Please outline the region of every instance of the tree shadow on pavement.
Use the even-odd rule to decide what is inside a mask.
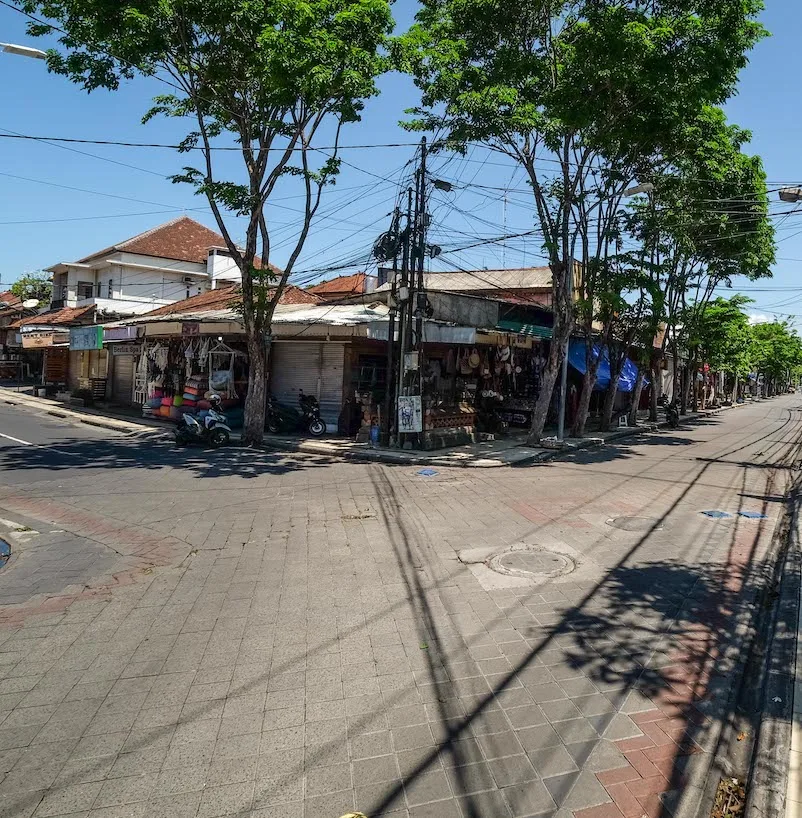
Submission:
[[[764,522],[745,530],[737,519],[730,529],[718,528],[709,543],[700,544],[696,563],[670,560],[637,564],[637,551],[661,532],[662,525],[706,470],[705,465],[670,508],[589,591],[561,596],[559,583],[518,595],[515,636],[524,639],[508,655],[510,669],[505,673],[500,664],[478,684],[468,689],[451,665],[476,657],[474,635],[459,628],[458,619],[447,615],[434,622],[429,609],[443,591],[442,581],[426,588],[412,575],[405,581],[420,615],[420,634],[439,650],[429,660],[429,672],[439,700],[452,705],[441,715],[440,740],[371,804],[357,805],[371,816],[396,808],[403,795],[447,761],[460,763],[453,753],[469,739],[479,740],[496,779],[480,793],[466,773],[449,777],[464,816],[550,814],[555,811],[587,808],[619,796],[615,781],[597,777],[594,773],[628,766],[640,783],[638,802],[646,815],[660,815],[687,782],[694,763],[707,763],[700,752],[707,736],[727,722],[741,644],[736,624],[753,613],[757,589],[764,586],[767,567],[754,557]],[[377,491],[388,501],[385,522],[399,562],[437,576],[437,556],[408,523],[392,487],[384,481]],[[541,716],[521,728],[509,711],[527,702]],[[515,780],[509,771],[496,763],[514,755],[518,770],[534,769],[538,775]],[[550,616],[543,612],[543,599],[564,600],[552,603]],[[452,637],[446,645],[439,645],[443,630]],[[488,787],[504,802],[490,802]],[[458,715],[462,699],[466,704],[463,717]]]
[[[208,449],[197,447],[178,448],[170,441],[141,437],[104,440],[75,439],[48,446],[5,446],[0,449],[0,470],[8,473],[37,471],[50,472],[66,471],[70,472],[135,469],[148,471],[169,468],[185,470],[197,477],[203,479],[231,476],[247,479],[268,475],[280,475],[331,464],[336,460],[326,456],[307,454],[300,455],[235,447]]]

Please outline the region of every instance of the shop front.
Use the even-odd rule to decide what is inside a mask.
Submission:
[[[498,432],[511,427],[528,428],[539,392],[541,376],[546,357],[544,340],[521,334],[477,330],[472,344],[426,344],[423,349],[420,376],[424,432],[459,429],[480,432]]]
[[[71,393],[81,393],[80,397],[87,397],[94,401],[106,400],[107,392],[107,382],[109,371],[109,361],[108,350],[103,347],[103,326],[96,325],[70,328],[68,384]]]
[[[271,345],[269,369],[269,390],[279,403],[297,409],[300,392],[313,396],[319,401],[321,416],[330,432],[336,431],[344,400],[344,376],[346,343],[333,341],[312,341],[276,339]]]
[[[229,425],[233,428],[241,427],[243,419],[243,405],[247,390],[248,367],[244,344],[239,336],[232,337],[209,333],[215,326],[206,327],[195,322],[188,322],[178,326],[178,332],[164,324],[145,326],[145,337],[134,355],[133,389],[134,403],[142,406],[143,416],[177,421],[184,413],[204,417],[210,408],[208,397],[213,392],[221,396]],[[121,375],[121,388],[124,388],[125,375]]]

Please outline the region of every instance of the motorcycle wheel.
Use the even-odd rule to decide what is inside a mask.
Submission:
[[[176,446],[181,447],[187,446],[188,442],[183,434],[179,432],[175,432],[174,437]]]
[[[266,430],[271,434],[278,434],[280,430],[280,426],[278,422],[272,419],[268,419],[266,423]]]
[[[321,419],[315,418],[309,424],[308,430],[311,435],[315,437],[319,437],[325,434],[327,429],[325,422]]]
[[[218,448],[228,444],[229,440],[229,433],[223,429],[214,429],[210,435],[209,440],[211,447]]]

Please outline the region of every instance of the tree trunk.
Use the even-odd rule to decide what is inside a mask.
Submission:
[[[661,389],[661,370],[658,362],[653,359],[650,366],[651,388],[650,399],[649,418],[651,422],[658,422],[658,398],[659,400],[658,390]]]
[[[586,423],[589,412],[590,403],[594,386],[596,382],[596,370],[591,371],[589,367],[583,377],[582,389],[578,405],[577,412],[571,432],[573,437],[580,438],[584,436]]]
[[[732,393],[732,406],[736,405],[738,401],[738,377],[737,372],[734,376],[733,388]]]
[[[617,380],[612,380],[605,391],[601,421],[601,431],[609,431],[612,424],[612,417],[617,391]]]
[[[252,331],[248,334],[247,343],[249,363],[248,390],[245,403],[242,442],[246,446],[259,446],[263,443],[265,420],[266,390],[266,381],[267,371],[265,345],[260,333]]]
[[[570,333],[570,325],[563,327],[561,317],[555,313],[555,326],[548,357],[541,376],[540,391],[534,408],[530,430],[527,439],[527,443],[537,443],[543,435],[554,388],[559,375],[562,362],[562,353],[567,339]]]
[[[629,414],[628,423],[631,426],[637,426],[637,413],[645,378],[643,367],[640,367],[633,392],[633,399]]]

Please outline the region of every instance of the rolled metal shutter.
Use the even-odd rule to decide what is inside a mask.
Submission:
[[[125,405],[130,405],[132,401],[134,370],[134,359],[133,355],[115,355],[113,359],[112,392],[112,399],[118,403]]]
[[[317,397],[321,407],[321,416],[326,422],[329,432],[335,432],[342,403],[343,370],[344,364],[344,344],[288,341],[274,341],[271,353],[270,391],[279,402],[298,409],[299,390]]]

